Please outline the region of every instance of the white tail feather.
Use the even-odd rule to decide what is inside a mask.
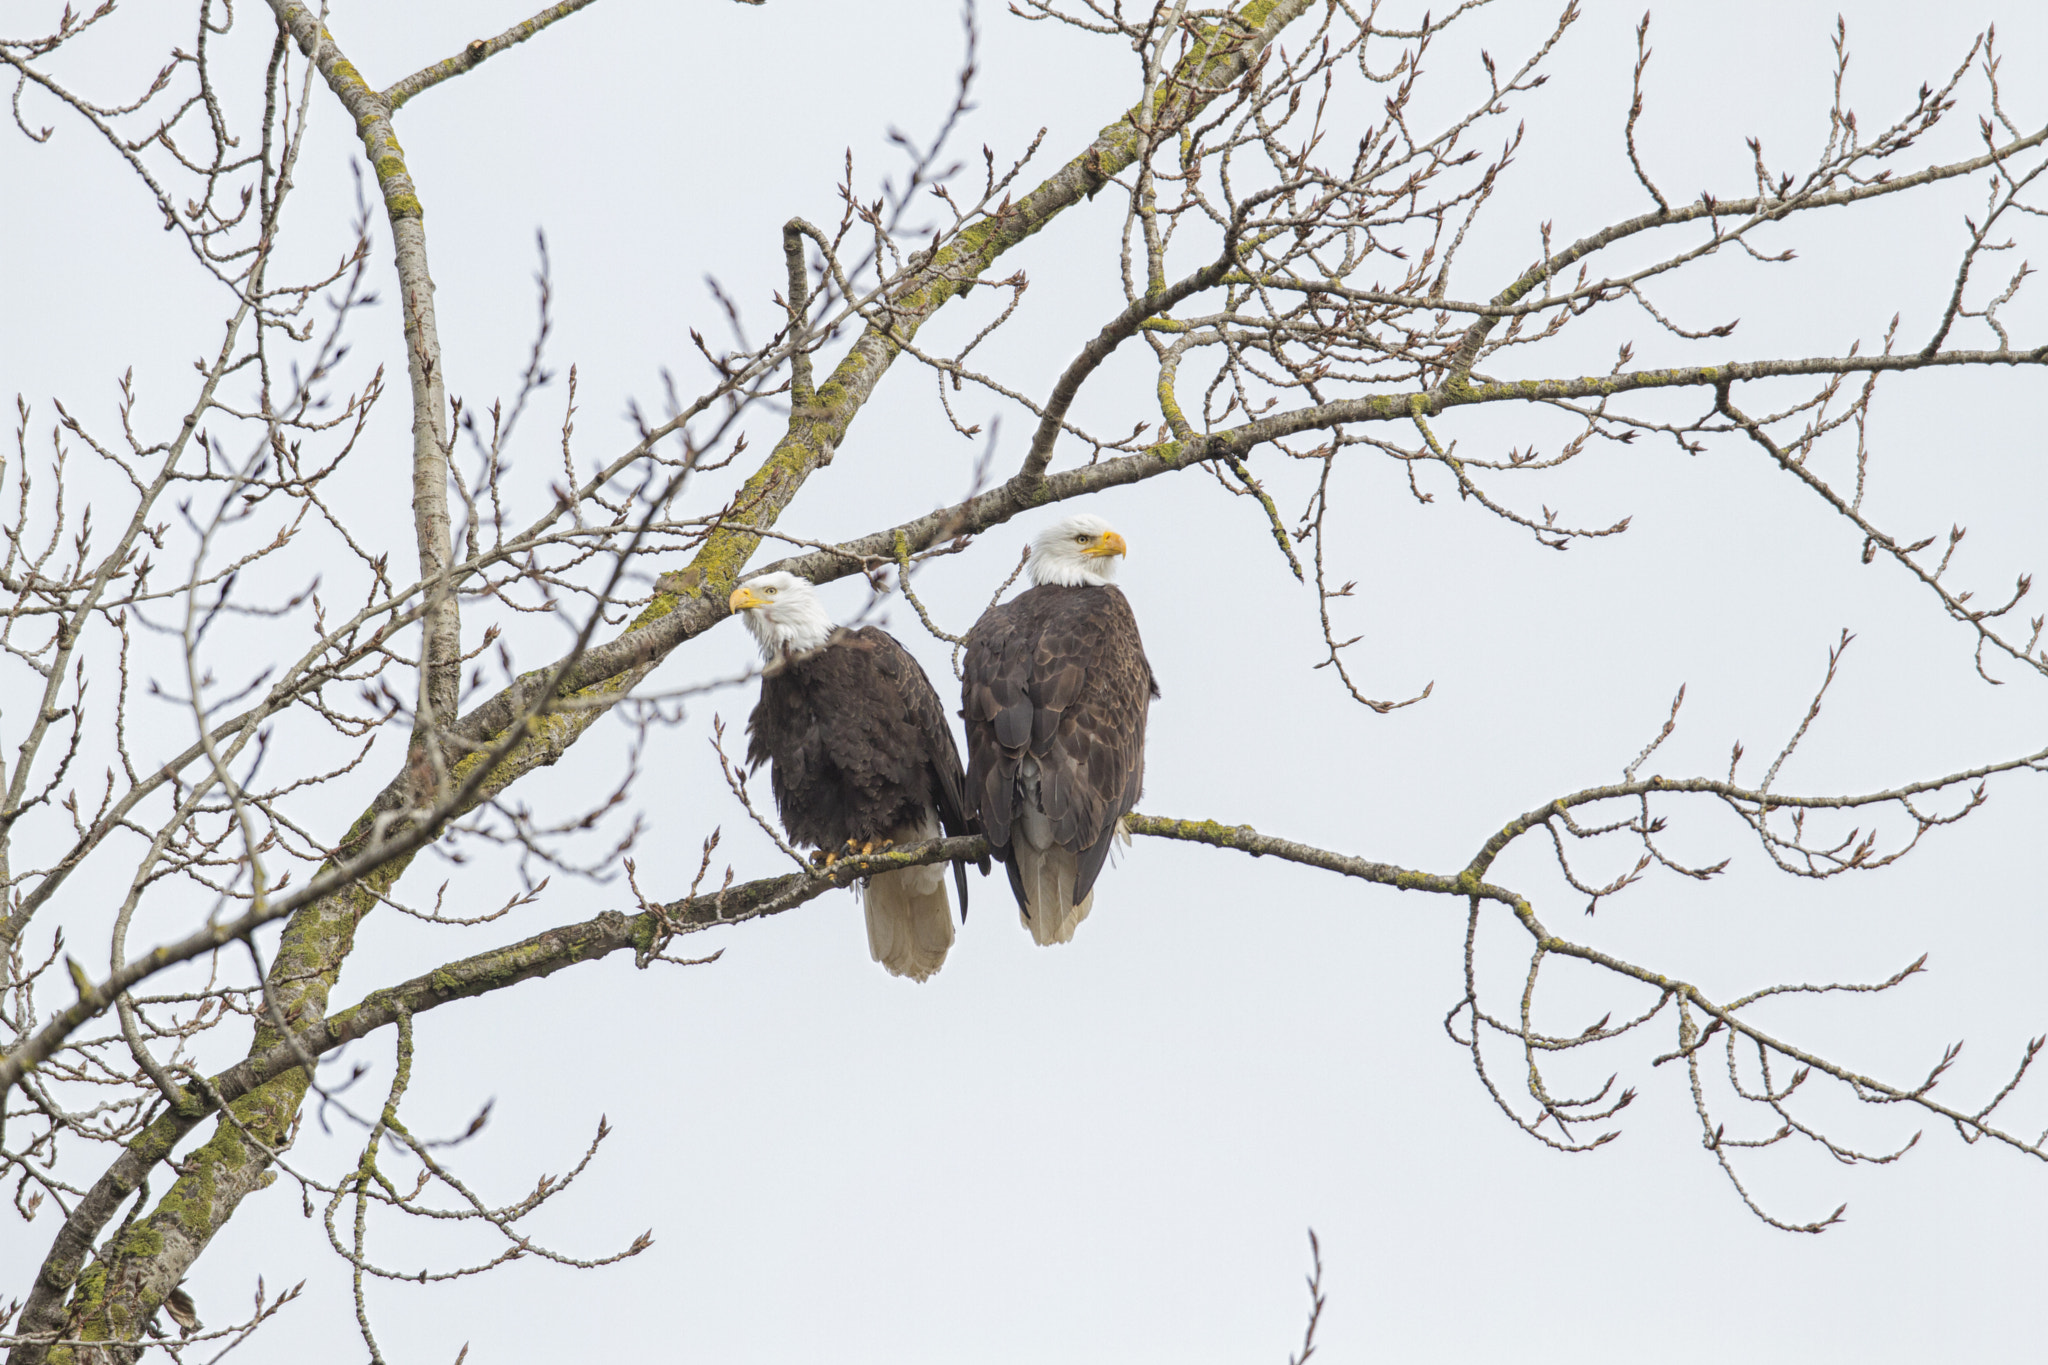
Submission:
[[[871,956],[892,974],[922,982],[940,969],[956,936],[946,884],[947,864],[941,863],[880,873],[867,880],[862,896]],[[897,832],[894,839],[901,844],[938,837],[937,818],[930,817],[928,831],[914,826]]]
[[[1024,754],[1018,771],[1020,804],[1013,836],[1013,855],[1025,896],[1020,918],[1039,946],[1070,943],[1076,929],[1092,908],[1093,890],[1077,904],[1071,898],[1079,869],[1075,852],[1054,843],[1051,823],[1041,808],[1040,769],[1035,756]],[[1120,819],[1117,832],[1129,841]]]
[[[868,881],[863,898],[871,956],[893,974],[922,982],[940,969],[954,940],[952,909],[944,881],[944,863],[931,867],[910,868],[878,874]]]
[[[1045,946],[1070,942],[1080,922],[1086,918],[1092,908],[1093,890],[1077,904],[1071,898],[1078,868],[1074,853],[1057,845],[1041,850],[1020,839],[1013,847],[1017,870],[1022,881],[1026,908],[1019,915],[1037,944]]]

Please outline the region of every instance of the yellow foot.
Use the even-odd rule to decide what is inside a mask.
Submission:
[[[828,869],[832,868],[838,862],[838,855],[830,851],[826,851],[822,853],[822,866]]]
[[[876,845],[875,841],[869,840],[862,844],[859,852],[864,856],[870,855],[875,851]]]
[[[809,859],[813,865],[824,865],[829,861],[832,855],[824,849],[818,849],[811,852]]]
[[[895,847],[895,841],[892,839],[884,839],[878,846],[879,850],[886,851]]]

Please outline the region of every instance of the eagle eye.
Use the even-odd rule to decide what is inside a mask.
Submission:
[[[1077,543],[1087,543],[1091,538],[1088,533],[1083,532],[1076,534],[1075,539]]]

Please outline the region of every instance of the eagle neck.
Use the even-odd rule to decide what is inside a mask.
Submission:
[[[829,643],[833,628],[832,622],[821,613],[790,622],[757,619],[759,613],[747,612],[747,625],[755,637],[765,660],[770,663],[790,662],[814,652]]]
[[[1092,562],[1072,554],[1057,554],[1035,551],[1029,565],[1029,572],[1034,586],[1083,587],[1103,587],[1114,586],[1114,560],[1110,558]]]

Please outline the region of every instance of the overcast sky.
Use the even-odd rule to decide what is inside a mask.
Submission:
[[[972,885],[973,910],[942,973],[917,987],[872,965],[852,895],[690,942],[716,965],[640,973],[618,958],[425,1017],[408,1111],[415,1132],[453,1132],[494,1098],[492,1125],[459,1155],[471,1184],[506,1201],[573,1163],[603,1114],[615,1136],[536,1232],[572,1255],[606,1255],[651,1226],[650,1252],[596,1273],[526,1262],[452,1285],[373,1290],[380,1335],[393,1361],[508,1361],[614,1353],[728,1361],[1282,1360],[1300,1339],[1310,1227],[1325,1248],[1329,1359],[1405,1361],[2017,1359],[2037,1343],[2048,1168],[1908,1115],[1818,1095],[1807,1114],[1870,1150],[1928,1131],[1908,1159],[1876,1169],[1774,1151],[1743,1167],[1758,1197],[1801,1222],[1848,1201],[1847,1220],[1818,1238],[1771,1231],[1743,1208],[1703,1146],[1667,1028],[1556,1068],[1561,1082],[1637,1086],[1619,1141],[1579,1157],[1543,1149],[1500,1116],[1441,1022],[1462,993],[1464,907],[1195,846],[1143,840],[1100,880],[1094,913],[1068,948],[1034,948],[999,877]],[[1329,549],[1361,687],[1429,701],[1382,717],[1351,703],[1320,659],[1313,593],[1294,583],[1254,508],[1197,477],[1155,480],[1089,501],[1132,546],[1122,575],[1165,695],[1152,712],[1145,812],[1229,822],[1408,867],[1454,872],[1512,815],[1619,775],[1688,686],[1681,727],[1652,766],[1669,776],[1721,774],[1732,742],[1772,753],[1799,720],[1842,629],[1858,635],[1828,708],[1779,786],[1817,792],[1876,788],[2028,752],[2043,744],[2043,680],[1978,681],[1968,631],[1753,448],[1727,440],[1689,458],[1666,444],[1604,449],[1507,497],[1630,532],[1556,554],[1454,496],[1416,504],[1399,467],[1362,455],[1339,476]],[[850,147],[861,184],[895,168],[888,129],[925,134],[946,111],[962,45],[953,0],[867,5],[604,2],[403,109],[397,124],[423,198],[450,389],[481,403],[513,389],[531,339],[535,229],[553,254],[556,370],[579,367],[578,458],[604,459],[631,442],[628,402],[659,407],[661,369],[698,381],[688,329],[722,334],[706,274],[765,318],[788,216],[837,221],[834,185]],[[1933,971],[1891,996],[1788,1006],[1759,1017],[1842,1062],[1905,1085],[1966,1037],[1943,1094],[1973,1108],[2048,1022],[2047,780],[2024,774],[1892,870],[1817,885],[1779,875],[1725,812],[1673,805],[1672,852],[1733,867],[1709,885],[1661,874],[1586,919],[1532,838],[1495,869],[1559,930],[1727,996],[1782,980],[1879,980],[1927,951]],[[53,142],[0,137],[8,282],[0,319],[0,390],[104,420],[131,364],[146,423],[183,410],[191,357],[217,347],[222,309],[103,146],[52,110]],[[1658,296],[1695,328],[1741,316],[1735,336],[1684,351],[1639,329],[1641,363],[1871,350],[1894,312],[1917,347],[1944,305],[1978,182],[1781,232],[1793,266],[1717,259]],[[2040,558],[2048,496],[2036,373],[2001,371],[1891,380],[1873,421],[1871,512],[1906,540],[1968,525],[1957,580],[1995,598]],[[1734,3],[1659,8],[1642,155],[1673,198],[1752,189],[1747,134],[1796,171],[1825,136],[1834,6]],[[1594,0],[1519,113],[1528,139],[1468,253],[1462,295],[1490,294],[1535,255],[1541,221],[1566,240],[1646,206],[1621,149],[1637,7]],[[1071,156],[1131,101],[1129,51],[986,5],[977,103],[958,145],[1008,160],[1048,129],[1027,185]],[[924,373],[900,364],[782,526],[824,540],[887,526],[965,492],[980,445],[948,432]],[[1848,4],[1851,105],[1874,127],[1948,76],[1985,23],[1999,23],[2008,113],[2026,130],[2048,118],[2048,17],[2028,3]],[[263,1277],[310,1287],[246,1358],[360,1361],[343,1270],[286,1181],[247,1201],[190,1278],[204,1315],[225,1324]],[[648,735],[637,876],[651,895],[681,895],[714,825],[740,877],[776,872],[778,856],[733,804],[705,742],[713,713],[741,722],[752,686],[691,703],[688,722]],[[979,362],[1038,396],[1116,310],[1114,194],[1079,206],[1000,264],[1030,272],[1026,307]],[[451,932],[385,916],[366,924],[336,1004],[460,955],[631,903],[623,887],[559,879],[537,903],[488,928]],[[379,86],[524,16],[497,2],[336,4],[330,28]],[[356,145],[342,111],[319,89],[290,223],[310,261],[343,250]],[[403,394],[396,386],[343,503],[409,563]],[[1039,523],[999,528],[919,581],[940,621],[963,632]],[[1555,17],[1551,5],[1499,0],[1431,56],[1446,95],[1469,93],[1478,48],[1519,56]],[[630,735],[612,722],[517,792],[541,812],[576,810],[615,781]],[[92,51],[108,97],[143,81],[172,41],[155,6]],[[1083,396],[1082,420],[1126,430],[1151,404],[1135,348]],[[752,645],[732,622],[674,655],[652,684],[675,688],[744,666]],[[1442,423],[1474,453],[1562,439],[1554,420],[1498,411]],[[23,1292],[55,1226],[0,1211],[0,1301]],[[1568,1032],[1645,999],[1568,971],[1547,1026]],[[478,1245],[401,1226],[371,1245],[385,1265],[444,1265]],[[1486,921],[1487,983],[1509,1008],[1527,958],[1506,915]],[[75,883],[60,922],[101,943],[113,866]],[[559,379],[524,436],[535,489],[558,458]],[[388,759],[307,809],[337,834],[387,775]],[[391,303],[360,319],[359,364],[403,364]],[[1971,154],[1983,86],[1976,79],[1925,162]],[[947,651],[892,602],[886,620],[950,696]],[[267,18],[245,3],[226,69],[259,80]],[[1624,331],[1549,351],[1543,375],[1597,371]],[[1310,492],[1309,470],[1258,463],[1290,518]],[[298,1159],[332,1173],[355,1156],[309,1121]],[[487,865],[450,893],[495,906],[515,874]],[[2048,311],[2023,299],[2009,314],[2020,345],[2048,335]],[[351,1050],[380,1094],[392,1055],[384,1035]],[[2048,1126],[2047,1091],[2020,1096],[2017,1129]],[[422,859],[401,890],[430,901],[442,867]],[[1029,426],[1010,410],[997,462],[1020,458]],[[536,629],[515,641],[530,668],[561,643]],[[841,617],[866,604],[857,580],[824,590]],[[1606,880],[1634,860],[1615,848],[1586,873]],[[970,392],[964,421],[1003,412]],[[149,943],[191,926],[137,925]]]

